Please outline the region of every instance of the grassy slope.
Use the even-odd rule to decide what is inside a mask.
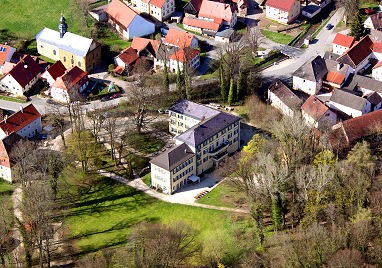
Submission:
[[[45,27],[51,28],[57,30],[59,19],[62,12],[67,20],[68,30],[75,33],[88,35],[89,31],[86,26],[81,11],[76,7],[75,0],[61,0],[57,1],[47,0],[0,0],[0,6],[4,7],[0,9],[0,29],[7,30],[13,34],[18,38],[30,40],[34,38],[37,33]]]
[[[100,178],[97,183],[93,183],[92,189],[88,192],[78,189],[81,193],[79,199],[75,204],[75,208],[72,209],[66,219],[66,225],[71,229],[71,237],[76,239],[76,244],[81,252],[86,252],[95,251],[101,248],[125,244],[133,226],[138,223],[143,221],[156,222],[162,222],[166,224],[170,224],[179,221],[183,221],[198,231],[200,240],[202,241],[218,232],[226,234],[226,240],[230,239],[234,225],[231,220],[231,214],[227,212],[211,210],[188,206],[166,203],[153,198],[130,187],[115,182],[106,178]]]
[[[273,41],[277,43],[283,44],[287,44],[292,41],[294,37],[293,36],[281,33],[279,33],[263,29],[261,32],[264,36]]]
[[[4,181],[0,180],[0,195],[3,194],[11,194],[14,188],[13,185],[10,184]]]

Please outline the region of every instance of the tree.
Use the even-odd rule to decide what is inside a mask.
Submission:
[[[115,155],[115,150],[116,126],[116,117],[112,116],[113,115],[108,115],[105,120],[104,124],[104,128],[106,132],[109,136],[110,147],[111,155],[112,160],[116,160]]]
[[[236,86],[236,96],[235,96],[237,101],[238,101],[242,100],[243,82],[243,77],[242,70],[243,69],[239,68],[239,72],[237,77]]]
[[[163,90],[165,94],[168,94],[169,92],[169,82],[170,84],[168,71],[167,66],[167,64],[164,64],[164,67],[162,75],[163,75]]]
[[[172,224],[171,226],[166,226],[162,224],[152,224],[144,223],[135,228],[130,239],[130,244],[132,248],[134,259],[134,267],[177,267],[185,265],[189,259],[193,257],[199,250],[199,245],[196,241],[196,233],[186,225],[179,223]]]
[[[230,80],[230,86],[228,96],[227,103],[229,106],[233,103],[235,95],[234,79],[232,77]]]
[[[337,2],[339,5],[339,6],[343,7],[345,12],[344,15],[345,24],[347,25],[348,19],[349,18],[351,18],[355,15],[353,14],[357,14],[359,10],[359,0],[337,0]]]
[[[89,112],[87,112],[87,115],[90,120],[92,132],[93,136],[94,134],[95,143],[98,143],[98,140],[99,134],[101,130],[105,120],[105,112],[101,111],[103,110],[96,109],[96,110]]]
[[[363,20],[361,15],[360,12],[357,12],[353,22],[352,21],[350,35],[354,37],[357,41],[365,35],[365,28],[363,24]]]
[[[227,100],[227,96],[226,81],[224,74],[224,69],[222,64],[219,65],[219,69],[220,87],[220,92],[222,101],[225,102]]]
[[[65,128],[65,116],[60,109],[60,107],[56,107],[56,105],[54,109],[48,116],[48,119],[51,123],[53,127],[57,128],[61,137],[64,147],[66,147],[65,134],[64,136]]]
[[[12,242],[13,212],[6,199],[6,197],[2,197],[0,194],[0,262],[2,267],[6,267],[6,263],[5,259],[6,255],[10,252]]]
[[[95,150],[96,148],[94,138],[90,132],[91,131],[83,131],[79,133],[74,132],[68,139],[67,143],[68,147],[67,151],[69,155],[72,155],[75,159],[81,163],[82,171],[86,173],[89,167],[89,162],[94,156],[96,152]]]

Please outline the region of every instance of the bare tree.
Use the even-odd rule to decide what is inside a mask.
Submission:
[[[339,6],[343,7],[345,11],[344,15],[344,19],[346,26],[349,18],[354,18],[355,14],[359,13],[358,12],[360,0],[338,0],[336,1]]]
[[[56,107],[56,105],[54,109],[48,116],[48,119],[50,123],[51,123],[53,127],[57,128],[61,137],[64,147],[66,147],[65,136],[64,134],[65,130],[65,116],[60,109],[60,107]]]
[[[2,266],[2,267],[6,267],[6,263],[5,258],[6,256],[9,252],[11,248],[12,242],[12,233],[13,217],[13,213],[10,206],[5,197],[0,196],[0,262]]]
[[[87,112],[87,115],[90,120],[92,131],[96,144],[98,141],[98,137],[99,133],[101,130],[105,120],[105,112],[101,110],[96,109],[96,110],[89,112]]]
[[[111,155],[112,160],[117,160],[115,159],[115,155],[116,129],[117,125],[116,124],[116,117],[111,115],[108,115],[105,120],[103,128],[104,128],[109,137],[109,139]]]

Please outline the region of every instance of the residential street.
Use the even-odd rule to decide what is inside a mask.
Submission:
[[[306,62],[310,59],[318,55],[324,56],[325,51],[330,51],[332,42],[336,34],[334,31],[335,27],[330,30],[325,29],[325,26],[319,33],[316,38],[316,43],[310,44],[308,48],[304,50],[303,54],[296,58],[292,58],[284,61],[276,65],[270,67],[261,72],[262,76],[266,79],[271,80],[277,78],[286,79],[290,79],[294,71],[295,71]],[[337,25],[341,20],[343,16],[344,12],[344,8],[339,8],[331,18],[328,22],[333,25]]]

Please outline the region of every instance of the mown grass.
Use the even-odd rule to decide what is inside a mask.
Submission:
[[[182,221],[195,229],[198,233],[198,238],[201,242],[205,239],[212,236],[217,233],[224,233],[228,242],[232,237],[232,233],[235,225],[232,221],[231,213],[227,212],[174,204],[163,202],[125,185],[116,182],[111,179],[94,175],[91,183],[84,183],[71,186],[71,191],[75,190],[78,194],[76,200],[72,202],[73,206],[67,213],[65,220],[65,226],[69,228],[70,232],[69,238],[73,240],[79,252],[83,253],[95,251],[107,247],[123,245],[127,242],[132,229],[136,224],[143,221],[150,222],[160,222],[166,224],[173,224],[178,221]]]
[[[81,10],[77,7],[76,0],[62,0],[58,1],[46,0],[18,0],[14,1],[10,0],[0,0],[0,6],[2,7],[0,10],[0,29],[4,30],[18,39],[24,39],[29,40],[33,39],[37,33],[45,27],[57,30],[61,13],[65,16],[68,26],[68,31],[86,36],[90,36],[90,31],[86,24]]]
[[[137,134],[139,133],[129,134],[126,138],[125,136],[128,145],[137,150],[143,153],[152,153],[162,149],[165,145],[164,141],[154,136],[149,133],[145,133]]]
[[[214,189],[197,201],[198,203],[217,206],[233,208],[241,205],[245,199],[243,194],[237,192],[227,181],[224,181],[214,188]]]
[[[149,173],[145,175],[142,177],[143,182],[147,185],[150,186],[151,184],[151,173]]]
[[[2,180],[1,178],[0,181],[0,195],[6,195],[10,194],[9,195],[13,192],[14,188],[15,187],[11,184]]]
[[[261,32],[265,37],[273,41],[274,42],[282,44],[287,44],[292,41],[294,37],[290,35],[286,34],[280,33],[275,32],[263,29],[262,28]]]

